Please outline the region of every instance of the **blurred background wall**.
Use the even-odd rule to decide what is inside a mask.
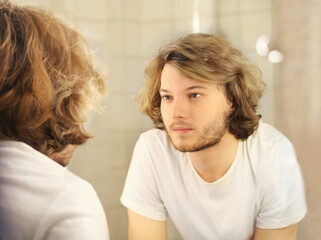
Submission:
[[[320,71],[320,28],[320,0],[160,0],[16,0],[17,3],[36,5],[49,10],[59,17],[75,26],[84,34],[97,60],[110,68],[110,76],[107,82],[109,91],[104,103],[106,109],[104,113],[91,115],[87,127],[96,137],[77,149],[69,169],[92,184],[100,197],[108,218],[112,239],[117,240],[127,239],[127,212],[119,201],[130,161],[134,144],[142,132],[152,127],[151,121],[138,112],[134,99],[144,82],[143,70],[146,64],[156,53],[160,47],[167,44],[183,34],[192,32],[221,33],[234,45],[241,50],[262,69],[267,88],[261,102],[260,109],[264,121],[275,125],[289,137],[296,147],[306,183],[309,214],[300,226],[298,239],[315,240],[321,235],[320,206],[320,159],[321,88]],[[266,34],[272,38],[273,46],[278,48],[284,54],[285,60],[277,65],[273,64],[265,57],[259,56],[255,50],[256,39],[262,34]],[[182,239],[170,221],[168,227],[170,240]]]
[[[305,181],[306,186],[307,200],[309,211],[306,218],[301,222],[298,239],[320,239],[321,233],[321,186],[320,188],[321,179],[321,79],[321,1],[317,0],[275,0],[274,12],[275,30],[275,39],[278,47],[285,57],[284,61],[277,66],[276,77],[275,91],[276,100],[275,119],[277,127],[290,139],[296,148],[297,153]]]

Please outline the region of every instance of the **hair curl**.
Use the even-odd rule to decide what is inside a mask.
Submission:
[[[162,119],[160,110],[161,98],[159,94],[161,75],[164,66],[167,62],[189,77],[201,81],[214,82],[225,87],[227,97],[233,104],[234,109],[229,118],[228,125],[229,132],[239,139],[245,140],[254,132],[262,115],[256,114],[257,107],[264,90],[265,84],[262,80],[262,74],[260,69],[255,65],[249,62],[247,58],[238,50],[234,48],[226,41],[217,35],[212,35],[199,33],[186,35],[159,51],[158,55],[148,64],[145,70],[145,84],[137,99],[139,109],[144,113],[150,116],[157,128],[164,129],[164,124]]]
[[[20,6],[15,5],[6,0],[0,2],[0,140],[16,140],[25,142],[37,150],[47,155],[60,151],[70,144],[79,145],[85,142],[90,136],[83,127],[87,114],[98,107],[97,102],[105,93],[104,77],[94,66],[87,44],[81,34],[64,24],[50,13],[36,7]]]

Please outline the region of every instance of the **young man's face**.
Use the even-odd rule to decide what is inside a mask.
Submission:
[[[161,81],[160,94],[162,98],[161,103],[161,113],[165,128],[173,144],[177,150],[184,152],[193,152],[202,150],[215,145],[220,142],[221,139],[227,131],[227,119],[232,110],[232,105],[227,99],[224,92],[224,88],[214,83],[198,81],[188,77],[171,65],[167,63],[164,67],[161,76]]]

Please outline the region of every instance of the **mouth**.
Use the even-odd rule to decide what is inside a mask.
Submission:
[[[193,129],[188,127],[180,127],[176,126],[178,127],[173,127],[172,130],[173,132],[179,134],[183,134],[191,132]]]

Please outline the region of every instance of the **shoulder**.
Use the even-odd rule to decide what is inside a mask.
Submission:
[[[60,178],[53,178],[57,183],[56,190],[53,194],[50,203],[48,204],[37,229],[37,236],[42,236],[38,239],[43,239],[44,234],[49,234],[50,239],[89,239],[93,238],[98,239],[108,239],[108,232],[107,221],[103,207],[96,192],[90,183],[79,177],[68,170],[63,168],[63,172],[59,174]]]
[[[92,216],[97,215],[103,218],[103,209],[101,205],[100,201],[96,192],[90,183],[82,179],[70,172],[66,170],[66,177],[64,182],[64,186],[58,191],[50,207],[51,209],[48,208],[48,213],[56,215],[58,211],[65,212],[67,214],[71,213],[75,216],[77,213],[81,216]]]
[[[260,122],[259,126],[255,133],[250,136],[245,142],[245,153],[254,173],[255,173],[257,180],[265,184],[268,179],[272,179],[274,177],[278,178],[281,176],[285,176],[293,174],[299,176],[300,169],[295,150],[291,142],[279,131],[271,125]]]
[[[259,204],[260,208],[257,220],[257,227],[262,228],[282,228],[298,222],[303,218],[306,212],[306,207],[303,180],[299,165],[293,145],[282,133],[270,125],[260,122],[258,129],[246,142],[249,159],[253,168],[258,186],[259,194]]]
[[[95,195],[94,191],[91,185],[86,181],[69,171],[67,168],[63,167],[48,157],[30,147],[26,144],[20,142],[10,141],[0,141],[1,167],[0,175],[4,184],[2,187],[9,188],[17,194],[24,194],[28,198],[24,200],[25,205],[30,200],[35,198],[40,199],[44,205],[50,202],[53,202],[56,197],[70,191],[80,194],[85,194]],[[71,193],[70,198],[76,198]],[[31,188],[33,192],[29,192]],[[43,205],[38,205],[39,207]]]
[[[270,145],[274,146],[282,144],[283,145],[292,146],[292,145],[288,139],[281,132],[271,125],[266,123],[264,123],[261,121],[257,129],[248,139],[254,143],[268,146]]]
[[[0,162],[1,169],[0,173],[1,183],[0,189],[1,201],[10,202],[7,206],[5,210],[9,214],[7,218],[15,219],[14,225],[19,227],[22,230],[18,234],[24,234],[36,231],[35,235],[42,239],[43,235],[51,231],[59,233],[60,239],[64,238],[64,234],[69,234],[67,222],[74,223],[75,227],[83,228],[83,225],[90,224],[99,226],[100,232],[107,231],[105,215],[103,209],[96,193],[90,184],[44,155],[25,144],[20,142],[0,141],[0,153],[1,157]],[[27,213],[24,209],[28,209],[28,215]],[[69,239],[74,239],[71,235]]]
[[[268,124],[260,122],[258,128],[246,141],[246,145],[250,156],[262,164],[267,164],[271,166],[279,165],[296,164],[296,156],[294,148],[292,144],[287,137],[282,134],[279,130]]]
[[[101,203],[93,187],[87,182],[81,179],[74,180],[65,186],[55,197],[44,213],[38,226],[35,239],[42,239],[46,236],[50,236],[50,239],[108,239],[108,229],[107,220]]]

